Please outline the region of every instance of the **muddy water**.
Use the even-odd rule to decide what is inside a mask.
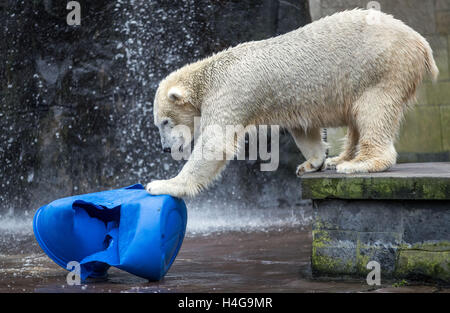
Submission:
[[[449,292],[450,289],[419,285],[397,288],[393,288],[394,281],[382,281],[383,285],[375,290],[367,285],[364,280],[342,281],[333,279],[319,280],[311,278],[310,259],[312,238],[310,229],[312,208],[306,204],[294,209],[241,209],[228,207],[204,207],[190,204],[187,232],[182,248],[172,267],[164,279],[159,283],[150,282],[111,267],[107,280],[90,280],[81,286],[71,287],[66,284],[67,271],[59,267],[42,252],[34,238],[32,231],[32,214],[21,216],[0,216],[0,292],[368,292]]]

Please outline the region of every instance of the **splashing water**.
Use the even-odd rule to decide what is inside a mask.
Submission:
[[[250,25],[237,36],[231,36],[234,22],[228,24],[228,15],[244,16],[249,13],[246,6],[217,4],[208,5],[196,0],[169,2],[146,1],[142,2],[118,0],[106,6],[101,14],[110,27],[106,35],[107,40],[95,36],[97,49],[93,49],[99,56],[89,61],[95,70],[87,74],[111,79],[111,85],[107,84],[99,89],[96,84],[83,85],[86,76],[77,76],[72,73],[85,72],[85,68],[66,66],[66,59],[57,67],[67,69],[62,75],[74,76],[75,89],[70,91],[77,98],[76,90],[89,94],[87,103],[95,105],[94,115],[114,126],[104,125],[105,131],[89,137],[93,140],[84,144],[86,135],[92,132],[91,126],[75,128],[70,124],[68,133],[77,140],[61,143],[61,148],[50,146],[45,151],[51,150],[65,156],[80,160],[58,168],[49,156],[42,168],[31,169],[19,180],[37,187],[32,190],[28,184],[13,190],[27,190],[30,196],[17,204],[11,204],[12,193],[1,202],[10,204],[15,208],[14,212],[2,214],[7,208],[0,207],[0,238],[27,236],[32,235],[32,217],[37,207],[27,213],[24,209],[49,202],[55,198],[109,188],[120,187],[138,182],[147,183],[154,179],[166,179],[177,174],[182,164],[161,153],[158,132],[152,124],[152,105],[154,93],[159,81],[170,72],[186,64],[246,40],[267,38],[274,34],[266,21],[257,27]],[[216,232],[235,231],[258,231],[307,226],[311,220],[310,204],[299,203],[299,185],[291,169],[286,173],[255,173],[253,168],[260,168],[256,163],[231,164],[215,189],[195,201],[187,201],[189,214],[187,232],[188,236],[202,235]],[[46,67],[39,58],[38,67],[33,79],[41,81],[57,62],[49,58]],[[72,45],[59,38],[48,37],[63,50]],[[50,103],[53,98],[37,87],[36,92]],[[62,136],[61,128],[52,129],[49,135]],[[284,146],[282,158],[294,159]],[[59,125],[61,111],[56,111],[55,125]],[[86,170],[85,163],[99,164],[100,170],[95,166]],[[94,24],[97,14],[83,20]],[[52,24],[43,23],[42,29],[48,32]],[[98,153],[98,146],[106,147],[105,153]],[[5,184],[12,185],[16,183],[8,178]],[[221,18],[223,9],[228,11],[227,16]],[[108,97],[104,99],[99,96],[103,91]],[[87,146],[96,148],[87,153]],[[91,155],[92,159],[84,159],[85,155]],[[106,67],[97,69],[98,63]],[[59,180],[70,183],[59,184]],[[88,43],[80,42],[90,48]],[[73,117],[66,112],[67,117]]]
[[[18,216],[11,214],[7,214],[5,215],[0,215],[0,236],[11,235],[28,235],[32,234],[32,217],[23,215],[22,216]]]
[[[307,206],[292,209],[288,208],[283,209],[277,208],[245,208],[245,209],[233,206],[220,204],[213,206],[209,204],[202,204],[190,207],[188,202],[189,213],[187,231],[187,236],[208,235],[212,233],[234,231],[248,232],[269,231],[279,231],[292,228],[303,228],[309,226],[312,220],[311,207]]]
[[[312,221],[311,208],[306,206],[294,209],[251,209],[247,208],[243,210],[235,207],[217,205],[213,207],[209,205],[202,205],[190,206],[188,202],[188,215],[187,236],[203,236],[219,232],[237,231],[248,232],[283,230],[290,228],[303,228],[309,225]],[[19,216],[11,214],[0,215],[0,237],[14,237],[29,236],[33,234],[32,223],[32,216],[28,215],[23,215]]]

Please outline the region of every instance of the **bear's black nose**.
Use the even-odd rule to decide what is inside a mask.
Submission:
[[[171,148],[169,147],[167,148],[165,148],[162,150],[166,153],[171,153]]]

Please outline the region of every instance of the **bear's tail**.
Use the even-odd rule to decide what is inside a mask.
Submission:
[[[433,83],[436,83],[439,74],[439,70],[436,64],[433,56],[433,52],[428,42],[422,36],[422,44],[424,48],[425,60],[425,64],[427,71],[431,77]]]

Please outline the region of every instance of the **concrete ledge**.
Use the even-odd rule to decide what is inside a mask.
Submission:
[[[450,177],[450,163],[435,164],[406,164],[395,167],[392,171],[385,173],[352,175],[350,176],[340,175],[330,171],[306,175],[301,181],[307,197],[312,198],[314,210],[312,256],[311,261],[314,276],[351,276],[366,277],[369,271],[365,266],[371,261],[377,261],[381,266],[382,278],[405,278],[415,280],[429,280],[450,283],[450,199],[449,195]]]
[[[307,174],[302,177],[302,194],[304,199],[378,199],[382,200],[393,199],[397,200],[401,199],[408,200],[450,200],[450,163],[412,163],[410,164],[401,164],[397,165],[388,171],[382,173],[360,174],[344,175],[346,174],[339,174],[334,171],[327,171]]]

